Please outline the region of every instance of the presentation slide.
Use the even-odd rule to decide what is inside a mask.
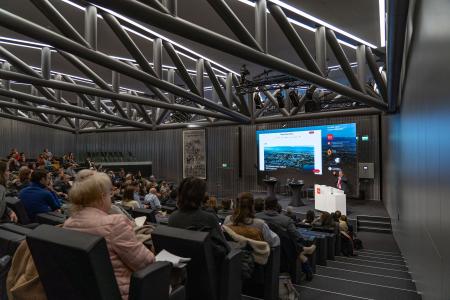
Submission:
[[[348,124],[337,124],[298,128],[287,128],[272,130],[261,130],[257,131],[258,159],[259,171],[271,171],[283,169],[293,169],[302,172],[310,172],[316,175],[330,174],[334,171],[342,169],[348,172],[354,172],[357,161],[357,156],[356,123]]]
[[[313,171],[318,174],[322,174],[322,155],[321,130],[312,130],[310,131],[298,131],[269,133],[260,135],[259,162],[260,170],[273,170],[285,168],[291,168],[308,171]]]

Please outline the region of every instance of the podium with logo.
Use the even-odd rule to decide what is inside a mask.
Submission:
[[[320,185],[316,184],[314,187],[315,193],[315,209],[321,211],[325,211],[330,213],[334,212],[338,210],[341,211],[342,215],[347,215],[346,208],[346,197],[345,193],[341,190],[336,188],[324,185]]]

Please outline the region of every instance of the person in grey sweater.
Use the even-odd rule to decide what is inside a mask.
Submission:
[[[6,202],[6,183],[7,179],[9,176],[9,172],[7,163],[3,161],[0,161],[0,222],[10,221],[13,222],[17,222],[18,220],[16,214],[12,210],[7,207]]]

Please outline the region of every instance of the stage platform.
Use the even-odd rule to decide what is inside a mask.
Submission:
[[[356,220],[357,216],[364,216],[379,217],[390,218],[382,202],[381,201],[367,200],[347,199],[347,217],[351,220]],[[309,199],[303,198],[302,200],[307,206],[294,207],[295,212],[303,218],[308,210],[314,210],[314,199]],[[279,201],[284,210],[288,206],[291,200],[290,196],[280,194],[276,194]],[[265,192],[263,193],[253,193],[254,197],[257,198],[259,197],[264,199],[267,195]]]

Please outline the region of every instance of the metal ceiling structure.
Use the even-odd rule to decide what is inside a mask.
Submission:
[[[1,117],[22,121],[76,133],[130,130],[155,130],[172,128],[259,123],[350,114],[365,114],[388,110],[385,74],[377,63],[373,52],[381,53],[375,46],[330,25],[295,13],[293,9],[279,1],[265,0],[247,1],[255,8],[255,35],[251,34],[228,4],[222,0],[206,0],[233,32],[237,39],[232,39],[177,17],[177,0],[165,0],[163,4],[157,0],[123,0],[119,1],[99,0],[78,0],[70,3],[85,11],[84,35],[80,34],[49,0],[30,0],[39,11],[58,29],[58,33],[0,8],[0,26],[29,37],[39,42],[13,41],[25,47],[39,48],[41,52],[41,68],[28,66],[23,60],[1,45],[0,55],[2,59],[0,97]],[[267,88],[255,93],[265,95],[264,102],[257,106],[253,101],[253,92],[246,95],[239,93],[243,81],[239,74],[224,66],[194,52],[142,25],[153,26],[264,67],[309,84],[308,91],[295,104],[284,107]],[[303,113],[303,106],[309,95],[319,88],[362,104],[364,108],[340,105],[346,109],[335,112]],[[267,17],[273,18],[305,66],[302,68],[268,53]],[[99,17],[104,20],[133,59],[127,59],[111,56],[97,49],[97,24]],[[348,81],[350,86],[328,79],[326,45],[330,47]],[[52,58],[56,55],[62,57],[83,74],[86,78],[59,73],[52,70]],[[316,53],[311,54],[292,24],[302,24],[315,31]],[[153,62],[149,61],[135,42],[131,33],[143,36],[153,43]],[[143,92],[120,87],[120,76],[126,76],[142,83],[148,89]],[[109,70],[113,76],[110,84],[85,62],[93,63]],[[351,68],[356,65],[350,63],[341,45],[349,46],[356,51],[357,63],[356,72]],[[196,60],[196,71],[188,70],[181,57],[188,56]],[[166,66],[162,64],[163,50],[170,57],[173,66]],[[368,66],[376,88],[367,84],[366,66]],[[175,79],[182,80],[184,86],[177,85]],[[205,88],[205,78],[212,84]],[[167,77],[163,76],[163,68],[167,69]],[[8,38],[3,38],[3,43],[8,43]]]

